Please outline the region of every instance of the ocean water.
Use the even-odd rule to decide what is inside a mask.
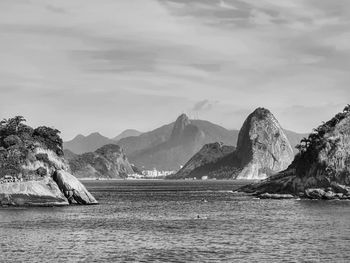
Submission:
[[[350,262],[350,202],[346,201],[269,200],[261,200],[231,191],[244,182],[226,181],[85,181],[84,183],[100,202],[101,205],[39,208],[0,208],[0,262]]]

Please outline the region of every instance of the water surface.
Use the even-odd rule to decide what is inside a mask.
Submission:
[[[83,206],[36,208],[0,208],[0,262],[187,262],[350,262],[350,201],[261,200],[231,192],[242,182],[226,181],[136,181],[84,181],[85,185],[100,202],[98,206]]]

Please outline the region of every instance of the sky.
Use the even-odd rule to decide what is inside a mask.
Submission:
[[[61,130],[63,138],[67,140],[78,134],[87,134],[97,131],[112,138],[122,131],[130,128],[147,131],[173,121],[182,113],[186,113],[192,118],[205,119],[231,129],[239,129],[247,115],[258,107],[268,108],[276,117],[284,128],[298,132],[308,132],[340,111],[350,102],[350,1],[343,0],[158,0],[0,0],[0,119],[22,114],[32,126],[47,125]]]

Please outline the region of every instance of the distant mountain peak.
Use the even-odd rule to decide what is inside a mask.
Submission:
[[[172,139],[176,139],[180,137],[182,137],[181,136],[185,130],[186,127],[192,123],[186,114],[181,114],[177,119],[174,124],[174,125],[171,136]]]
[[[74,140],[81,140],[85,138],[85,136],[81,134],[79,134],[72,139]]]
[[[138,136],[142,134],[143,133],[139,131],[134,129],[129,129],[125,130],[115,137],[114,136],[113,140],[118,141],[125,138],[129,137],[133,137]]]
[[[91,136],[98,137],[96,136],[101,137],[105,137],[98,132],[94,132],[90,134],[86,137],[93,137]]]

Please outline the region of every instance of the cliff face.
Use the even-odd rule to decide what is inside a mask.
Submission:
[[[132,174],[134,173],[133,169],[126,156],[123,150],[119,145],[110,144],[102,147],[93,152],[75,156],[69,160],[69,163],[72,173],[76,176],[80,178],[89,178],[87,177],[96,178],[102,177],[107,178],[126,178],[128,174]]]
[[[293,159],[294,155],[292,148],[282,128],[274,116],[266,109],[258,108],[246,119],[240,131],[237,144],[237,149],[236,156],[240,159],[243,170],[237,175],[236,179],[263,179],[279,171],[286,169]]]
[[[59,135],[59,131],[46,127],[39,127],[35,129],[23,124],[23,117],[16,117],[12,119],[5,120],[0,123],[0,204],[5,205],[33,205],[37,206],[60,205],[67,205],[71,203],[82,204],[94,204],[98,203],[79,181],[67,172],[68,166],[63,156],[62,145],[62,141]],[[58,178],[55,174],[65,174],[66,176]]]
[[[198,153],[173,177],[178,178],[200,176],[207,175],[210,177],[230,179],[263,179],[272,175],[286,168],[292,162],[294,155],[292,148],[283,130],[278,122],[271,112],[262,108],[258,108],[246,119],[239,133],[236,152],[231,148],[221,148],[216,144],[212,144],[205,147]]]
[[[286,193],[301,196],[329,199],[337,195],[345,198],[350,195],[350,106],[345,108],[343,113],[339,113],[332,119],[326,123],[320,126],[307,138],[302,141],[299,147],[300,151],[288,169],[260,183],[251,185],[243,188],[242,190],[259,194],[268,193]]]

